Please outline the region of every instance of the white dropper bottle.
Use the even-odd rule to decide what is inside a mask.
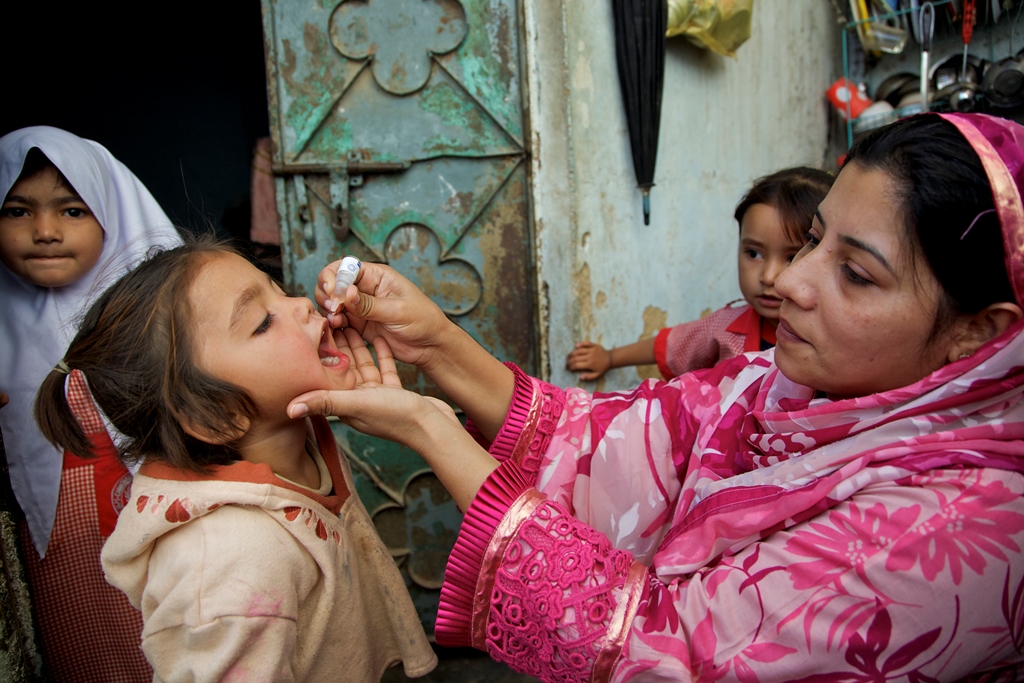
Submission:
[[[350,256],[346,256],[342,260],[337,271],[336,282],[334,290],[334,296],[343,295],[348,286],[354,283],[361,268],[361,263],[357,258]]]
[[[356,258],[351,256],[347,256],[342,259],[337,271],[336,281],[330,303],[332,313],[337,313],[348,286],[354,283],[361,269],[361,262]]]

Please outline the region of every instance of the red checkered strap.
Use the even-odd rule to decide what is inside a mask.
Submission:
[[[84,373],[79,370],[71,370],[65,381],[65,395],[74,416],[91,442],[91,457],[84,458],[65,450],[63,465],[65,471],[81,467],[91,467],[100,534],[105,538],[113,532],[118,515],[128,501],[132,476],[119,457],[111,435],[115,431],[92,397]]]
[[[85,375],[82,371],[75,369],[69,372],[65,381],[65,397],[73,414],[86,435],[91,436],[95,434],[106,433],[106,421],[91,395]]]

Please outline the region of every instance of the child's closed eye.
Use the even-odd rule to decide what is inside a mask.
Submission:
[[[268,331],[276,315],[272,313],[268,313],[256,330],[254,331],[254,335],[260,335]]]

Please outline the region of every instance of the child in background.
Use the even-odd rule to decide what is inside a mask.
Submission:
[[[106,417],[124,437],[118,447],[126,463],[143,462],[133,482],[130,499],[101,555],[106,576],[143,612],[142,648],[155,671],[155,681],[376,681],[389,665],[403,660],[407,676],[424,676],[437,664],[399,572],[354,491],[351,473],[324,418],[289,419],[285,408],[295,396],[312,389],[345,390],[382,381],[368,350],[354,331],[333,333],[310,299],[286,296],[275,282],[231,249],[204,239],[152,256],[106,291],[89,311],[59,366],[44,381],[35,408],[41,430],[51,442],[83,454],[110,447],[101,424]],[[391,358],[386,344],[376,347],[378,358]]]
[[[0,389],[10,400],[0,411],[0,421],[12,486],[24,517],[18,529],[31,590],[38,635],[48,679],[58,681],[140,682],[152,680],[152,673],[138,647],[142,626],[141,617],[120,592],[104,582],[99,552],[127,498],[132,476],[113,455],[89,461],[52,447],[39,432],[32,416],[32,405],[41,383],[63,354],[81,316],[95,296],[155,246],[175,246],[182,240],[144,184],[101,145],[56,128],[41,126],[17,130],[0,138],[0,299]]]
[[[567,358],[567,369],[580,372],[580,380],[597,380],[611,368],[656,363],[666,379],[697,369],[711,367],[720,361],[746,352],[765,350],[774,347],[781,299],[774,291],[774,282],[803,245],[815,211],[831,187],[834,178],[826,172],[808,167],[792,167],[758,179],[737,206],[734,216],[739,225],[738,275],[740,289],[746,304],[735,307],[736,301],[698,320],[663,329],[653,338],[609,350],[589,341],[578,342]]]

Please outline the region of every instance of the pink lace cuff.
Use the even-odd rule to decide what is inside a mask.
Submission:
[[[534,392],[532,379],[513,363],[508,362],[504,364],[514,372],[514,390],[508,413],[502,426],[495,438],[493,443],[488,443],[472,421],[467,422],[466,429],[480,445],[487,449],[493,457],[500,461],[505,461],[512,455],[523,431],[529,422]]]
[[[471,503],[465,515],[458,538],[447,563],[435,627],[435,637],[438,644],[451,647],[472,646],[472,628],[478,580],[485,555],[500,523],[513,503],[533,485],[518,467],[506,460],[485,481]]]
[[[486,651],[494,659],[544,681],[608,681],[614,671],[648,581],[648,570],[627,552],[614,549],[606,537],[571,516],[565,509],[532,489],[514,462],[505,462],[493,473],[472,503],[446,569],[435,632],[438,645],[469,646]]]

